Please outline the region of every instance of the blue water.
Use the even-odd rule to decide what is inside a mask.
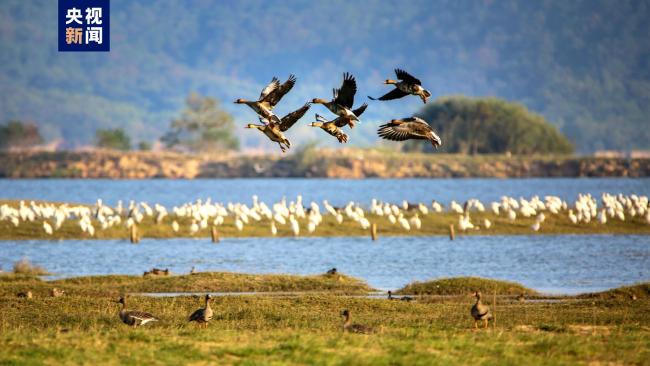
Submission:
[[[194,265],[198,271],[227,271],[251,273],[280,273],[309,274],[322,273],[333,267],[344,273],[364,279],[377,289],[396,289],[410,282],[450,276],[479,276],[516,281],[543,292],[569,294],[601,290],[650,280],[650,236],[570,235],[549,236],[537,235],[533,236],[470,236],[451,241],[445,237],[383,237],[375,243],[364,237],[330,238],[256,238],[226,239],[218,244],[211,244],[208,238],[196,239],[143,240],[138,246],[123,240],[92,240],[0,242],[0,267],[10,269],[13,262],[25,257],[60,276],[69,276],[118,273],[123,274],[140,274],[151,267],[167,268],[176,273],[187,273]]]
[[[545,292],[570,293],[601,290],[650,279],[650,236],[565,236],[463,237],[453,242],[443,237],[386,237],[374,244],[366,238],[230,239],[213,246],[205,239],[144,240],[140,245],[132,245],[119,240],[50,242],[44,241],[0,242],[0,266],[8,270],[14,261],[26,257],[60,276],[119,273],[138,274],[152,267],[168,267],[174,272],[185,273],[194,265],[200,270],[234,271],[252,273],[283,273],[314,274],[335,267],[345,273],[365,279],[373,286],[382,289],[394,289],[413,281],[450,276],[471,275],[513,280]],[[337,206],[353,200],[367,205],[372,198],[392,202],[428,202],[433,199],[446,203],[474,198],[487,202],[498,199],[503,195],[518,197],[556,195],[566,200],[574,200],[579,193],[599,195],[603,192],[650,195],[650,179],[605,178],[591,179],[562,178],[558,179],[369,179],[359,180],[291,179],[123,180],[0,180],[0,199],[32,199],[92,203],[101,198],[108,204],[131,200],[159,203],[169,207],[202,198],[220,202],[249,202],[254,194],[269,203],[285,197],[292,200],[300,193],[306,202],[328,200]]]
[[[589,193],[600,196],[601,192],[650,195],[650,179],[608,178],[462,179],[375,179],[353,180],[325,179],[210,179],[188,180],[73,180],[57,179],[35,180],[0,180],[0,199],[31,199],[93,203],[99,198],[114,206],[119,201],[135,200],[162,204],[169,207],[198,199],[212,198],[215,202],[250,202],[254,193],[267,203],[283,198],[294,199],[300,193],[306,202],[327,200],[336,205],[342,205],[350,201],[368,204],[373,197],[390,203],[405,200],[412,202],[429,202],[433,199],[446,203],[452,200],[462,201],[472,198],[488,201],[497,200],[503,195],[522,197],[556,195],[566,200],[574,200],[579,193]]]

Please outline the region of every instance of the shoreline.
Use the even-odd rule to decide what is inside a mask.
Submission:
[[[576,217],[568,206],[553,213],[545,209],[533,214],[524,215],[518,210],[493,212],[489,209],[478,210],[470,208],[465,217],[459,204],[454,203],[457,211],[436,206],[436,210],[419,203],[404,210],[393,206],[395,215],[379,214],[377,206],[373,209],[352,208],[349,204],[345,209],[328,206],[322,213],[310,212],[311,208],[304,208],[301,215],[296,211],[291,214],[286,206],[276,211],[260,205],[253,209],[249,209],[242,205],[229,208],[220,205],[190,206],[184,205],[176,212],[157,205],[155,211],[147,204],[141,213],[136,206],[131,217],[128,210],[120,212],[107,206],[101,206],[102,215],[97,206],[43,201],[0,201],[0,240],[14,240],[47,239],[57,240],[76,239],[118,239],[135,242],[145,239],[180,238],[208,238],[217,242],[222,239],[247,237],[252,238],[285,237],[367,237],[369,241],[373,236],[380,241],[382,237],[435,236],[493,235],[626,234],[650,235],[650,211],[632,215],[632,209],[609,216],[603,208],[598,209],[600,217],[593,216],[591,220],[572,222]],[[536,211],[527,205],[527,211]],[[281,215],[282,210],[288,210]]]
[[[481,237],[498,236],[504,237],[533,236],[551,237],[558,236],[650,236],[650,229],[642,231],[608,232],[590,232],[588,231],[564,233],[558,232],[509,233],[511,234],[479,232],[471,232],[460,234],[456,234],[455,240],[462,240],[463,236]],[[16,242],[32,240],[56,242],[69,241],[79,241],[90,240],[94,241],[113,240],[118,240],[129,241],[128,236],[120,237],[86,237],[78,236],[76,237],[54,238],[47,236],[21,237],[7,237],[0,234],[0,243],[5,242]],[[341,238],[354,238],[371,240],[370,235],[330,235],[326,236],[314,235],[293,236],[285,233],[285,235],[235,236],[224,236],[220,237],[220,241],[232,239],[238,240],[255,239],[267,239],[271,238],[286,239],[313,239],[328,238],[334,239]],[[201,235],[189,236],[142,237],[140,241],[155,240],[188,239],[210,241],[210,235],[206,233]],[[450,235],[441,233],[437,234],[419,233],[412,232],[412,233],[397,234],[393,233],[389,234],[383,234],[380,236],[391,238],[426,237],[447,237]],[[381,239],[377,239],[379,244]]]
[[[0,152],[0,178],[27,179],[31,178],[136,179],[267,178],[329,178],[352,179],[375,178],[466,178],[599,177],[650,177],[650,158],[615,158],[569,155],[479,155],[403,153],[388,150],[347,148],[343,149],[310,149],[285,155],[272,154],[264,155],[201,155],[172,152],[123,152],[108,150],[40,152]]]
[[[384,299],[391,289],[396,295],[408,295],[435,299],[455,298],[468,292],[472,288],[497,289],[497,296],[503,298],[511,298],[525,293],[528,300],[573,300],[597,297],[628,292],[650,287],[650,279],[605,289],[571,293],[555,292],[543,292],[516,282],[505,279],[460,276],[456,277],[442,277],[430,280],[405,283],[400,288],[386,289],[373,287],[363,278],[352,277],[343,273],[329,274],[254,273],[213,271],[202,271],[191,274],[173,273],[166,275],[105,274],[73,275],[64,277],[50,278],[53,274],[40,275],[18,274],[10,272],[0,273],[0,294],[3,286],[11,286],[12,282],[23,283],[31,283],[37,293],[45,294],[44,289],[56,286],[69,290],[91,287],[83,291],[114,292],[118,287],[130,295],[157,298],[194,296],[207,293],[219,297],[242,296],[266,296],[271,297],[327,295],[376,299]],[[210,279],[211,285],[204,281]]]
[[[455,240],[462,240],[462,236],[541,236],[550,237],[558,235],[650,235],[650,225],[637,218],[633,221],[613,222],[603,225],[595,223],[570,225],[562,222],[562,218],[549,216],[545,226],[536,232],[529,227],[535,223],[535,218],[522,218],[513,223],[507,222],[505,218],[486,215],[475,215],[478,221],[487,218],[493,223],[489,229],[483,227],[461,231],[456,226],[454,232]],[[338,226],[333,218],[325,218],[320,226],[311,234],[304,229],[308,222],[301,220],[300,224],[304,232],[297,236],[292,233],[288,224],[283,226],[278,225],[276,236],[269,231],[270,221],[266,220],[262,222],[248,225],[240,232],[231,221],[217,227],[218,240],[253,238],[345,238],[354,237],[372,240],[370,230],[361,228],[356,222],[346,222]],[[21,223],[17,228],[5,221],[0,221],[0,241],[43,240],[57,241],[68,240],[130,240],[130,231],[125,227],[112,227],[105,230],[98,229],[93,236],[80,230],[78,225],[68,222],[51,235],[46,234],[42,229],[43,221]],[[371,223],[378,223],[377,242],[381,243],[381,237],[442,237],[449,236],[449,225],[457,223],[455,214],[430,214],[437,217],[421,217],[422,229],[403,230],[396,224],[390,224],[385,217],[367,217]],[[178,223],[183,226],[181,233],[175,233],[168,222],[159,224],[145,223],[138,225],[138,240],[161,239],[189,239],[211,241],[211,227],[201,229],[192,236],[187,229],[191,222],[178,219]]]
[[[650,175],[647,176],[537,176],[467,176],[459,177],[443,176],[385,177],[320,177],[290,176],[286,177],[272,176],[268,177],[264,176],[245,176],[207,177],[185,178],[187,177],[163,177],[127,178],[93,177],[86,178],[72,177],[29,177],[25,178],[21,177],[4,177],[0,176],[0,181],[48,181],[52,180],[71,181],[150,181],[193,181],[230,180],[319,180],[335,181],[337,180],[346,181],[355,181],[412,180],[440,180],[444,181],[469,180],[492,180],[496,181],[517,180],[542,179],[552,181],[566,179],[603,180],[610,179],[615,180],[619,179],[640,180],[646,180],[650,179]],[[13,199],[20,200],[21,198],[10,198]],[[30,198],[22,198],[26,200]]]

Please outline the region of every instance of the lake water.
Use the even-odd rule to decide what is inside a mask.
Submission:
[[[151,267],[168,268],[175,273],[187,273],[193,265],[200,271],[226,271],[250,273],[277,273],[310,274],[322,273],[333,267],[344,273],[367,280],[374,288],[386,290],[398,288],[412,281],[454,276],[478,276],[516,281],[543,292],[569,294],[601,290],[650,280],[650,236],[570,235],[536,236],[470,236],[451,241],[445,237],[383,237],[375,243],[364,237],[328,238],[256,238],[226,239],[218,244],[211,244],[208,238],[196,239],[143,240],[138,246],[123,240],[89,240],[0,242],[0,267],[10,269],[13,262],[26,257],[59,276],[69,276],[120,273],[125,274],[140,274]]]
[[[470,198],[477,198],[483,201],[497,200],[503,195],[529,198],[534,195],[556,195],[566,200],[574,200],[579,193],[589,193],[599,196],[602,192],[650,195],[650,179],[606,178],[464,179],[375,179],[353,180],[331,179],[210,179],[188,180],[86,180],[56,179],[34,180],[0,180],[0,199],[32,199],[88,203],[93,203],[99,198],[114,206],[119,200],[135,200],[162,204],[169,207],[198,199],[212,198],[214,202],[249,202],[254,194],[267,203],[276,201],[284,197],[291,200],[301,193],[305,202],[328,200],[335,205],[342,205],[353,201],[368,205],[373,198],[396,203],[406,200],[410,202],[429,202],[433,199],[446,203],[452,200],[464,201]]]
[[[376,244],[365,238],[229,239],[212,246],[207,239],[143,240],[140,245],[132,245],[119,240],[50,242],[44,241],[0,242],[0,267],[10,269],[13,262],[26,257],[60,276],[100,274],[139,274],[152,267],[168,267],[174,272],[185,273],[194,265],[200,270],[270,273],[315,274],[336,266],[342,272],[365,279],[377,289],[395,289],[412,281],[451,276],[469,275],[513,280],[542,291],[556,293],[571,293],[600,290],[650,280],[650,236],[481,236],[463,237],[453,242],[444,237],[384,237]],[[169,207],[198,199],[208,199],[220,202],[250,202],[253,194],[269,204],[284,197],[291,200],[301,193],[305,202],[327,200],[338,206],[353,200],[367,205],[372,198],[393,202],[428,202],[435,199],[444,203],[475,198],[488,202],[506,195],[517,197],[556,195],[566,200],[574,200],[579,192],[599,195],[603,192],[650,195],[650,179],[605,178],[591,179],[561,178],[557,179],[375,179],[353,180],[319,179],[215,179],[193,180],[0,180],[0,199],[31,199],[91,203],[101,198],[108,204],[131,200],[160,203]]]

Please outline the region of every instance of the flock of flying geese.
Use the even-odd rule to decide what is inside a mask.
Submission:
[[[291,146],[290,142],[283,133],[289,129],[301,118],[306,114],[312,104],[321,104],[338,117],[330,120],[318,114],[315,115],[316,122],[309,123],[313,127],[318,127],[335,138],[341,143],[346,143],[349,136],[342,131],[345,126],[353,128],[368,106],[367,102],[353,110],[355,95],[357,91],[357,85],[354,76],[344,72],[342,85],[337,89],[333,89],[333,98],[330,100],[315,98],[298,109],[280,118],[273,113],[273,109],[280,101],[293,87],[297,80],[293,74],[282,84],[276,77],[264,88],[256,101],[239,98],[234,103],[247,105],[257,113],[261,124],[247,124],[245,128],[258,129],[272,141],[278,143],[283,153]],[[443,143],[426,121],[414,116],[400,119],[394,119],[378,128],[378,135],[384,139],[396,141],[402,141],[412,139],[429,140],[435,148]],[[394,85],[394,89],[379,98],[367,97],[373,100],[384,101],[398,99],[408,95],[419,96],[425,104],[431,93],[422,87],[420,80],[401,69],[395,69],[395,73],[398,80],[386,79],[385,84]]]

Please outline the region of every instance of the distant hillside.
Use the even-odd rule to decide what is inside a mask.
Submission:
[[[313,97],[327,97],[339,83],[343,70],[353,72],[359,80],[358,104],[368,95],[380,95],[388,90],[381,82],[399,65],[422,79],[435,98],[446,95],[495,96],[520,102],[557,125],[582,152],[603,149],[650,149],[650,26],[650,1],[631,0],[523,1],[519,0],[489,1],[306,1],[186,1],[162,0],[150,3],[121,0],[111,0],[111,53],[86,54],[57,52],[56,27],[57,0],[3,0],[0,5],[0,123],[13,119],[36,121],[46,140],[63,139],[69,148],[90,143],[97,128],[126,128],[133,136],[133,141],[152,140],[162,135],[190,91],[219,97],[236,118],[236,126],[255,120],[253,112],[229,102],[238,97],[254,98],[274,74],[282,78],[294,72],[300,81],[279,107],[278,114],[285,114]],[[411,115],[422,106],[416,97],[370,105],[361,125],[350,133],[350,144],[367,145],[376,143],[376,126],[380,121]],[[324,140],[330,146],[336,143],[316,129],[300,125],[288,132],[298,144],[311,139]],[[273,148],[259,133],[237,129],[244,146]],[[308,115],[329,113],[318,105]]]

